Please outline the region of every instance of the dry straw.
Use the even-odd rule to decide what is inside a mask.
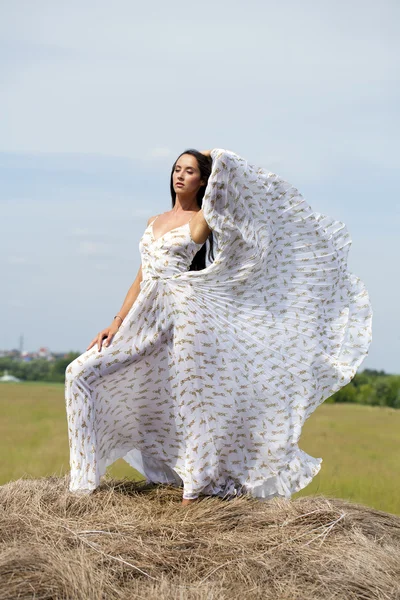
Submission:
[[[339,499],[311,496],[288,501],[279,497],[262,503],[245,496],[231,500],[208,498],[188,506],[181,506],[181,490],[165,486],[146,487],[137,483],[108,480],[91,496],[79,496],[68,493],[68,479],[52,477],[35,480],[19,480],[0,487],[1,535],[0,600],[31,599],[111,600],[116,599],[201,600],[248,599],[283,600],[400,599],[400,517]]]

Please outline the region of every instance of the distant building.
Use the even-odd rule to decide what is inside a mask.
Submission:
[[[1,378],[0,376],[0,382],[19,382],[22,381],[18,378],[12,375],[9,375],[7,370],[5,370],[4,374]]]

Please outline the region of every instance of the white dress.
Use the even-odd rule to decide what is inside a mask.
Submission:
[[[290,495],[305,487],[320,470],[322,459],[310,456],[298,447],[303,423],[321,403],[351,380],[367,354],[371,339],[372,309],[363,281],[347,271],[347,256],[351,240],[344,224],[313,211],[295,187],[275,175],[256,168],[233,152],[214,148],[212,169],[201,207],[218,246],[214,261],[198,272],[187,270],[201,245],[193,241],[189,222],[155,239],[151,222],[139,242],[143,275],[139,295],[109,347],[98,350],[97,345],[76,358],[66,369],[65,393],[70,447],[70,490],[88,493],[97,487],[108,465],[121,457],[151,481],[183,486],[183,498],[196,498],[200,494],[226,496],[248,493],[260,499]]]

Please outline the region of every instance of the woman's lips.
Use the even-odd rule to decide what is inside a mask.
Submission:
[[[177,182],[176,185],[179,186],[183,186],[184,184]]]

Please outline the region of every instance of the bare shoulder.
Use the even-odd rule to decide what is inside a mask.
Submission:
[[[147,220],[147,224],[149,227],[150,223],[159,215],[157,215],[149,217],[148,222]]]

